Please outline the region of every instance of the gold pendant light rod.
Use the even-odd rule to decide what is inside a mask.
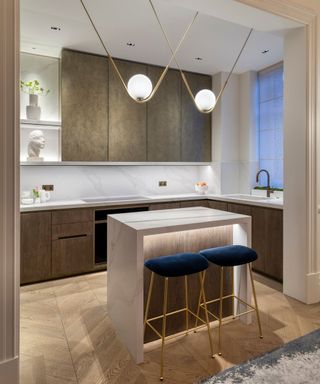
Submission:
[[[170,65],[175,58],[175,56],[180,48],[188,33],[190,29],[194,23],[199,13],[200,12],[196,12],[193,18],[189,24],[178,44],[175,50],[173,50],[170,43],[169,43],[172,55],[167,65],[160,76],[155,86],[152,90],[150,94],[146,97],[142,99],[132,97],[129,91],[128,86],[125,82],[118,68],[107,47],[103,40],[92,19],[83,1],[84,0],[80,0],[81,3],[96,34],[103,48],[111,62],[114,69],[127,92],[137,103],[144,103],[149,101],[154,95],[158,89],[164,78],[168,70]],[[159,24],[161,25],[159,18],[155,9],[152,3],[150,2],[152,9]]]
[[[220,99],[236,66],[245,47],[253,31],[253,28],[251,28],[232,67],[229,73],[225,82],[220,91],[212,108],[206,110],[200,109],[196,102],[195,97],[192,91],[186,76],[180,66],[176,57],[176,53],[174,52],[171,44],[167,34],[158,16],[152,0],[148,0],[153,10],[159,25],[164,36],[166,40],[168,46],[173,56],[172,56],[179,70],[184,83],[186,87],[188,92],[193,100],[194,104],[201,113],[211,113]]]
[[[223,92],[226,87],[231,76],[232,75],[235,68],[245,47],[253,31],[253,28],[251,28],[243,45],[235,61],[231,70],[228,75],[226,80],[222,88],[219,93],[217,98],[217,102],[218,102]]]

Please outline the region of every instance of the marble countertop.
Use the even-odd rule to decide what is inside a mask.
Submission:
[[[182,227],[188,227],[188,229],[206,227],[209,225],[215,226],[232,224],[243,221],[248,219],[249,216],[203,207],[190,207],[188,208],[183,208],[151,211],[135,212],[110,215],[107,218],[112,218],[129,227],[144,234],[151,232],[156,233],[162,232],[162,228],[166,233],[170,227],[174,227],[174,230],[182,229]]]
[[[108,195],[107,200],[96,201],[86,202],[80,199],[70,200],[51,201],[44,203],[25,205],[20,205],[20,212],[27,212],[53,210],[74,208],[97,207],[104,207],[117,205],[144,204],[148,205],[153,203],[168,202],[187,200],[202,200],[206,199],[211,200],[226,201],[238,203],[279,209],[283,209],[283,199],[271,199],[267,200],[265,199],[257,200],[256,197],[244,199],[245,198],[239,198],[240,195],[220,195],[210,194],[202,195],[194,193],[189,194],[160,195],[144,196],[125,199],[115,196],[114,199]]]

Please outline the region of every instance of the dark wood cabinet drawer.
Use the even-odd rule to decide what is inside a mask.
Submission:
[[[182,201],[180,204],[181,208],[194,207],[200,207],[198,206],[204,207],[208,207],[208,200],[192,200],[188,201]]]
[[[76,223],[93,221],[93,211],[92,209],[84,208],[79,208],[75,209],[54,211],[52,213],[52,223],[53,225],[57,224]]]
[[[228,204],[225,202],[219,201],[215,201],[209,200],[208,203],[209,208],[214,209],[226,211],[228,211]]]
[[[60,224],[52,225],[52,240],[56,240],[65,238],[82,236],[83,235],[92,235],[93,233],[93,222],[84,222],[82,223]]]
[[[251,215],[251,208],[250,206],[238,204],[228,203],[228,210],[229,212],[241,214],[246,215]]]
[[[93,235],[84,235],[78,237],[61,239],[52,241],[52,273],[53,277],[59,277],[73,275],[92,271],[94,266],[93,259]]]
[[[150,205],[149,210],[154,210],[171,209],[175,209],[180,208],[180,202],[166,202],[164,203],[157,203]]]

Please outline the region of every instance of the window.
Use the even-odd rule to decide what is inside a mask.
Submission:
[[[283,64],[281,63],[266,69],[259,72],[258,76],[259,90],[259,123],[258,127],[259,149],[259,168],[269,170],[271,181],[271,187],[283,188]],[[265,180],[261,177],[261,185],[266,186]]]

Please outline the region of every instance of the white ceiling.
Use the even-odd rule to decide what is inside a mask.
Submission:
[[[159,15],[173,45],[176,46],[195,12],[195,8],[200,11],[199,15],[177,56],[183,69],[203,73],[212,74],[222,71],[229,71],[251,27],[254,31],[238,64],[235,72],[240,73],[250,70],[259,70],[282,60],[283,56],[283,35],[290,29],[300,27],[297,23],[266,13],[231,0],[153,0]],[[170,52],[150,6],[148,0],[85,0],[88,9],[111,54],[115,57],[164,66],[169,62]],[[21,51],[59,57],[62,47],[95,53],[105,54],[92,28],[79,0],[21,0]],[[50,30],[51,25],[61,27],[60,31]],[[128,47],[126,42],[135,42],[135,47]],[[203,61],[196,61],[194,57],[202,57]],[[270,51],[266,54],[260,53],[266,49]]]

